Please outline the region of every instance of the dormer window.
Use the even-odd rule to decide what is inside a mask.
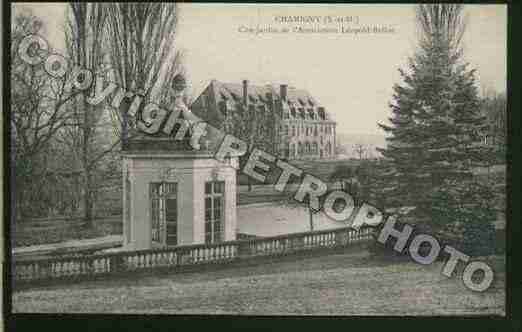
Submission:
[[[225,100],[222,100],[219,104],[219,109],[222,114],[226,117],[227,115],[227,104]]]
[[[319,107],[319,111],[318,111],[320,119],[322,120],[326,120],[326,115],[324,110],[325,109],[321,107],[320,109]]]
[[[252,103],[256,103],[257,101],[255,97],[251,95],[249,95],[249,99]]]
[[[308,109],[308,114],[309,118],[313,120],[315,115],[314,114],[313,109],[309,108],[311,109]]]
[[[228,100],[228,97],[222,92],[220,92],[220,95],[223,100],[226,101]]]
[[[305,106],[305,102],[300,98],[298,98],[299,103],[304,106]]]
[[[237,102],[241,99],[239,97],[236,93],[232,92],[230,93],[234,100]]]
[[[310,99],[308,99],[308,101],[309,105],[313,107],[314,105],[313,101]]]
[[[306,118],[304,108],[299,108],[299,114],[302,119],[305,119]]]

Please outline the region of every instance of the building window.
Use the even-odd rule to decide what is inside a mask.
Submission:
[[[178,216],[177,209],[177,184],[170,182],[164,182],[162,183],[150,183],[150,190],[151,212],[152,240],[159,243],[169,245],[178,245],[177,230],[177,220]]]
[[[314,129],[314,136],[318,136],[317,124],[316,126],[315,124]]]
[[[287,137],[289,134],[289,126],[287,125],[285,125],[284,133]]]
[[[224,217],[224,199],[225,181],[213,181],[205,183],[205,243],[215,243],[223,240],[223,235],[224,225],[223,221]]]
[[[231,95],[233,99],[237,102],[241,101],[240,100],[239,96],[237,94],[233,92],[231,92]]]
[[[308,142],[306,142],[305,145],[305,151],[306,153],[310,153],[311,149],[310,143]]]
[[[298,142],[298,154],[301,155],[303,154],[303,144],[300,142]]]
[[[325,120],[326,119],[326,115],[324,110],[325,109],[321,107],[320,109],[319,107],[319,116],[321,120]]]
[[[294,125],[292,125],[292,136],[296,136],[296,129]]]
[[[316,142],[315,141],[312,145],[312,152],[313,154],[317,154],[318,150],[318,146]]]
[[[329,141],[326,146],[326,151],[327,155],[331,155],[332,153],[331,149],[331,145]]]
[[[295,155],[295,144],[291,144],[290,147],[290,158],[293,158]]]
[[[308,111],[309,119],[310,119],[314,120],[315,118],[313,109],[309,108],[311,109],[308,109]]]
[[[226,117],[227,115],[227,107],[226,100],[225,102],[224,100],[220,102],[219,105],[220,112]]]
[[[292,107],[291,110],[291,115],[294,119],[296,116],[296,111],[295,107]]]
[[[306,118],[304,108],[299,108],[299,114],[302,119],[305,119]]]

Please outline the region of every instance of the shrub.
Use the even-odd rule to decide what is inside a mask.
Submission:
[[[492,254],[495,250],[495,229],[493,223],[495,216],[495,212],[493,208],[493,194],[488,186],[475,181],[454,181],[445,183],[431,193],[431,204],[429,208],[430,223],[440,240],[447,242],[468,255],[478,256]]]

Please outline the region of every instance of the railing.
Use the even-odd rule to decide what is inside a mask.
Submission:
[[[177,268],[190,265],[221,264],[252,257],[285,255],[303,251],[324,248],[338,248],[347,247],[357,243],[364,243],[372,240],[373,227],[367,227],[359,229],[343,228],[330,230],[298,233],[270,237],[222,242],[223,243],[179,246],[169,248],[96,254],[74,257],[65,257],[47,258],[19,261],[13,261],[12,277],[15,284],[56,279],[80,279],[103,275],[160,268]]]

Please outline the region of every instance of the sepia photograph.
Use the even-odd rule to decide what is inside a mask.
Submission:
[[[9,97],[4,114],[9,191],[3,204],[10,209],[6,221],[8,301],[12,314],[92,314],[282,316],[469,316],[506,318],[506,232],[509,222],[507,69],[508,4],[330,4],[111,2],[16,2],[3,7],[11,11],[4,43],[8,45],[5,92]]]

